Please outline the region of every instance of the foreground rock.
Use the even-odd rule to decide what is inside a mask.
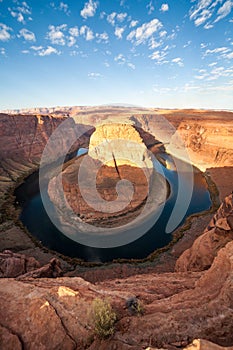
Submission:
[[[0,253],[0,277],[5,277],[3,278],[10,277],[17,277],[24,278],[29,277],[38,278],[47,277],[53,278],[57,277],[62,276],[62,271],[59,260],[54,258],[50,260],[48,264],[41,266],[39,262],[35,258],[26,256],[26,255],[14,253],[8,250],[3,251],[3,253]]]
[[[140,350],[149,346],[163,348],[173,348],[186,346],[195,338],[204,338],[223,346],[233,345],[233,241],[220,250],[211,267],[208,271],[202,272],[176,273],[139,275],[122,280],[118,279],[93,285],[80,278],[35,279],[25,278],[19,282],[13,279],[0,279],[0,286],[1,299],[0,308],[0,322],[2,329],[2,345],[7,338],[19,348],[30,349],[96,349],[101,350],[117,349]],[[115,327],[115,333],[111,339],[103,341],[96,338],[90,318],[91,303],[96,297],[109,299],[118,316],[118,320]],[[133,296],[140,300],[144,308],[144,314],[140,316],[130,314],[125,306],[127,300]]]
[[[202,339],[195,339],[191,344],[184,349],[185,350],[222,350],[224,349],[233,350],[233,347],[229,347],[225,348],[206,340]]]
[[[202,235],[196,239],[191,248],[187,250],[181,255],[177,261],[176,266],[176,270],[181,272],[186,271],[201,271],[206,269],[210,267],[219,250],[223,247],[229,242],[233,240],[233,196],[232,194],[225,198],[225,199]]]

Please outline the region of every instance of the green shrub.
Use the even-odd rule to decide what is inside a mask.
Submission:
[[[114,325],[116,321],[117,317],[115,312],[113,310],[111,305],[108,301],[97,298],[93,300],[92,307],[92,314],[94,325],[94,329],[96,334],[101,338],[106,338],[113,334],[114,332]]]

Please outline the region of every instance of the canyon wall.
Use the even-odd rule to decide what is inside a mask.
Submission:
[[[205,338],[224,346],[233,346],[233,289],[232,194],[227,198],[205,230],[189,249],[180,256],[176,265],[176,271],[156,274],[156,265],[152,265],[150,272],[142,275],[144,266],[138,267],[137,274],[126,278],[123,270],[127,270],[127,265],[122,265],[120,277],[95,283],[88,282],[80,277],[36,278],[49,276],[74,275],[76,265],[61,258],[57,261],[51,260],[55,254],[35,244],[12,219],[5,207],[10,198],[7,191],[19,177],[38,167],[39,161],[46,142],[51,134],[63,119],[50,116],[11,116],[0,114],[0,174],[1,206],[0,243],[1,251],[8,249],[13,250],[1,254],[0,267],[4,277],[0,279],[0,349],[60,349],[139,350],[152,347],[175,349],[185,347],[195,338]],[[129,109],[122,109],[122,117],[128,119],[134,114],[140,128],[145,130],[144,143],[147,136],[152,133],[151,125],[159,113],[167,118],[174,128],[178,129],[188,149],[193,163],[204,169],[217,166],[221,174],[221,167],[232,165],[232,113],[211,111],[147,111],[136,112]],[[89,317],[92,303],[96,297],[109,299],[118,316],[114,335],[109,339],[103,341],[94,335],[93,325]],[[142,315],[131,314],[126,301],[135,297],[143,306],[144,311]],[[105,112],[92,109],[91,116],[86,112],[82,116],[86,125],[90,125]],[[203,229],[201,219],[195,218],[193,228],[201,234]],[[75,147],[88,145],[91,131]],[[105,121],[113,111],[117,116],[117,108],[106,111]],[[229,171],[226,181],[232,185],[232,176]],[[63,140],[57,139],[60,148],[66,147]],[[102,267],[101,272],[103,276],[107,274],[107,267]],[[16,272],[16,278],[9,278],[9,272]],[[70,117],[71,130],[77,126]],[[171,255],[171,249],[162,261],[165,265],[167,256]],[[98,275],[97,267],[92,273]],[[70,137],[76,136],[71,132]]]

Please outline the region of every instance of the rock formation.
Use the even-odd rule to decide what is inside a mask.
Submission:
[[[3,251],[3,253],[0,253],[0,278],[9,278],[18,277],[23,278],[27,277],[27,278],[31,277],[36,278],[47,277],[53,278],[57,277],[62,276],[62,271],[59,260],[55,258],[51,259],[46,265],[42,266],[40,264],[35,258],[26,256],[26,255],[14,253],[8,250]]]
[[[135,266],[130,270],[126,264],[118,265],[114,273],[114,266],[90,269],[75,266],[60,257],[59,262],[52,260],[55,253],[45,251],[35,244],[20,226],[16,225],[12,216],[13,207],[9,191],[19,178],[24,176],[37,168],[44,146],[52,132],[62,121],[61,117],[27,115],[12,115],[0,114],[0,194],[1,216],[0,233],[1,265],[0,294],[0,349],[47,349],[132,350],[155,348],[175,349],[185,347],[196,338],[206,339],[224,347],[233,345],[233,253],[232,230],[232,194],[226,199],[202,235],[203,230],[210,215],[192,219],[192,238],[201,235],[191,247],[186,241],[185,246],[191,248],[178,259],[175,271],[166,272],[167,259],[176,251],[177,257],[183,252],[180,242],[152,263]],[[228,194],[232,191],[232,171],[226,171],[222,182],[221,175],[222,167],[232,165],[232,140],[233,122],[232,113],[214,111],[142,110],[107,107],[99,109],[82,109],[82,124],[93,125],[93,121],[103,116],[105,123],[114,114],[128,120],[134,115],[145,133],[143,140],[145,144],[146,135],[152,134],[151,126],[157,115],[164,115],[180,133],[189,151],[192,162],[203,169],[214,167],[215,171],[216,184]],[[97,297],[109,299],[118,316],[114,334],[111,339],[101,340],[93,334],[93,326],[89,318],[92,301]],[[144,305],[144,315],[131,315],[125,306],[128,298],[136,298]],[[96,275],[95,284],[78,277],[69,277],[47,278],[45,276],[58,277],[62,272],[66,275],[76,276],[80,273]],[[217,346],[202,340],[193,344],[196,348],[220,350]],[[89,131],[73,149],[88,145],[91,133]],[[67,166],[64,170],[64,179],[68,179],[70,175]],[[163,273],[157,274],[157,263],[163,266]],[[98,282],[98,275],[101,270],[102,282]],[[58,143],[62,149],[64,145],[61,139]],[[75,127],[74,121],[70,117],[70,123]],[[2,252],[10,248],[12,252]]]
[[[38,279],[24,278],[19,281],[12,279],[1,279],[0,284],[1,301],[0,305],[1,345],[8,339],[17,348],[36,349],[43,349],[49,346],[50,350],[59,348],[70,349],[117,349],[140,350],[149,346],[154,347],[173,349],[186,346],[195,338],[204,338],[223,346],[233,345],[233,326],[232,322],[233,312],[233,265],[233,243],[229,242],[218,254],[209,270],[202,272],[155,274],[133,276],[123,280],[119,279],[111,280],[93,285],[78,277],[74,278]],[[101,342],[94,334],[93,326],[90,317],[91,303],[97,297],[109,299],[118,316],[113,337]],[[144,312],[142,316],[130,314],[125,306],[128,299],[133,296],[137,297],[143,305]]]
[[[50,198],[58,209],[59,215],[66,221],[70,222],[73,212],[69,212],[69,208],[85,222],[111,227],[117,226],[119,224],[126,223],[139,215],[148,196],[152,185],[152,181],[156,181],[161,185],[157,185],[161,191],[164,190],[162,194],[161,201],[166,199],[167,195],[167,190],[165,182],[160,175],[153,173],[153,164],[151,156],[138,131],[131,124],[118,124],[106,124],[99,126],[91,136],[90,141],[88,155],[84,156],[84,160],[79,158],[72,160],[64,169],[62,173],[62,182],[65,198],[65,202],[59,188],[60,175],[50,180],[48,190]],[[128,180],[133,185],[132,194],[125,186],[122,194],[116,191],[119,181],[124,179]],[[69,205],[66,210],[66,200]],[[113,210],[109,209],[112,204]]]
[[[217,254],[217,252],[229,242],[233,240],[233,196],[232,194],[225,198],[225,199],[202,235],[196,239],[191,248],[186,250],[178,259],[176,265],[176,271],[182,272],[187,271],[201,271],[209,268]]]

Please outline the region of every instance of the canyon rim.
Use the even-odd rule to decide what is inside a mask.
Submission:
[[[39,114],[0,114],[1,130],[1,233],[0,237],[1,255],[1,348],[20,348],[48,348],[95,349],[139,349],[153,347],[175,348],[185,347],[196,338],[203,338],[224,346],[232,346],[232,266],[231,262],[232,246],[232,149],[233,118],[231,112],[226,112],[191,110],[169,110],[109,107],[88,108],[78,115],[67,117],[66,112]],[[144,260],[137,259],[105,264],[87,264],[81,260],[68,258],[46,248],[30,235],[18,220],[19,209],[14,201],[13,190],[31,173],[38,169],[41,155],[50,135],[66,119],[72,127],[70,132],[75,133],[76,127],[81,130],[82,136],[71,146],[69,153],[75,155],[78,148],[87,148],[94,132],[94,121],[99,118],[102,125],[108,125],[116,116],[120,125],[133,125],[136,119],[140,126],[140,134],[146,147],[150,146],[156,156],[161,155],[165,148],[169,154],[181,156],[180,143],[164,139],[157,139],[153,129],[153,120],[162,114],[169,122],[173,131],[178,132],[193,165],[203,171],[212,197],[212,210],[189,217],[185,224],[174,232],[175,241]],[[102,340],[95,334],[89,315],[93,302],[97,298],[108,299],[117,315],[114,333],[109,339]],[[136,298],[143,306],[143,315],[132,314],[126,306],[129,298]],[[72,168],[75,163],[73,155],[64,168],[72,179]],[[67,146],[63,138],[58,138],[58,153]],[[135,198],[135,204],[142,199]]]

